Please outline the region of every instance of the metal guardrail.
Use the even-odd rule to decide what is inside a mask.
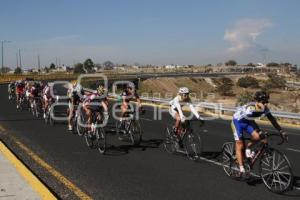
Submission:
[[[237,107],[224,106],[224,105],[217,103],[201,102],[197,102],[193,104],[198,106],[201,107],[208,109],[214,109],[220,111],[224,111],[235,112],[237,108]],[[300,113],[295,113],[276,111],[272,111],[272,114],[277,117],[292,119],[300,120]],[[150,98],[147,97],[141,97],[140,96],[141,100],[154,102],[157,103],[168,103],[171,99]]]

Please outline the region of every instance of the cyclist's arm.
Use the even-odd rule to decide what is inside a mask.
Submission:
[[[279,131],[282,131],[282,129],[280,125],[278,123],[275,117],[270,113],[269,113],[266,115],[270,122],[272,123],[273,127]]]
[[[180,118],[180,119],[184,119],[184,117],[180,103],[178,101],[174,101],[174,105],[178,111]]]
[[[200,116],[195,108],[192,103],[188,103],[189,106],[191,111],[196,117],[198,120],[200,117]]]
[[[138,106],[141,107],[141,102],[140,98],[138,94],[135,94],[135,96]]]
[[[127,96],[122,96],[122,104],[127,107],[128,105],[127,100],[126,102]]]

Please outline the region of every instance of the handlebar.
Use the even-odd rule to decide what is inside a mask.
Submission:
[[[279,143],[276,144],[278,145],[282,145],[283,143],[288,141],[288,136],[281,133],[273,133],[263,132],[262,135],[263,133],[266,137],[270,137],[275,136],[280,137],[280,139],[281,139]]]

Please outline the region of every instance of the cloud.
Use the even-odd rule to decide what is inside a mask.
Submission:
[[[256,42],[257,37],[261,35],[266,29],[272,27],[272,24],[270,20],[266,19],[243,19],[236,21],[233,26],[229,29],[226,30],[224,36],[224,40],[228,41],[231,45],[231,46],[228,50],[233,53],[238,53],[257,45]]]

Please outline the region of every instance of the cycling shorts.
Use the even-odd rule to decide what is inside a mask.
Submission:
[[[236,141],[241,139],[243,136],[243,134],[244,130],[247,134],[252,135],[253,131],[255,130],[251,122],[251,121],[244,119],[239,120],[235,119],[234,118],[231,124],[231,125],[233,132],[234,138]]]

